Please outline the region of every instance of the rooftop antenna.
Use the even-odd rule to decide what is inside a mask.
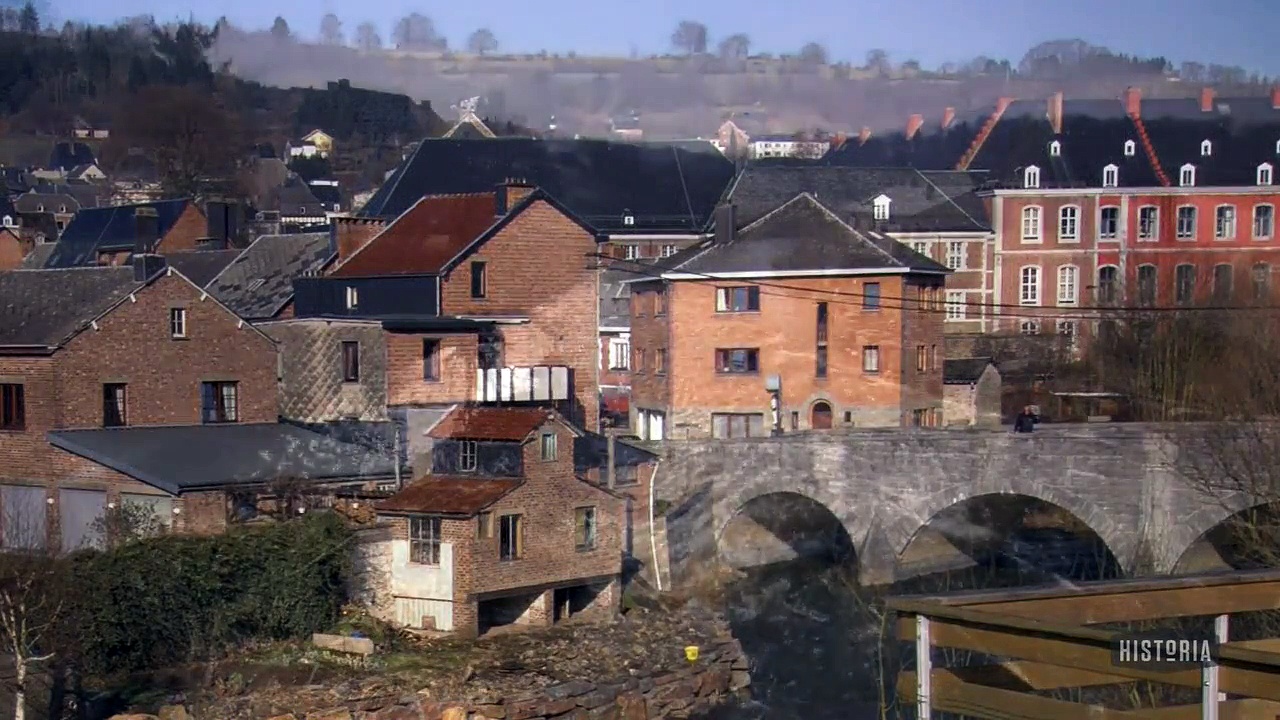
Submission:
[[[480,96],[475,96],[462,100],[451,106],[451,109],[458,113],[459,117],[459,121],[467,121],[476,118],[476,111],[481,98]]]

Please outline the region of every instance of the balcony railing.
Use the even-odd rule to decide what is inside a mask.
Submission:
[[[572,372],[567,366],[532,366],[528,367],[508,367],[476,370],[475,398],[476,402],[520,402],[563,401],[572,399]]]

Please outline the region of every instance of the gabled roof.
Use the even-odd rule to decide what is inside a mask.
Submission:
[[[732,239],[722,242],[710,240],[674,256],[659,264],[665,278],[682,279],[688,276],[745,275],[825,272],[830,273],[884,274],[917,273],[944,274],[950,272],[945,267],[880,233],[855,230],[808,193],[803,193],[735,234]]]
[[[51,213],[62,212],[61,208],[65,206],[67,212],[74,213],[80,209],[80,203],[78,199],[68,192],[54,191],[52,186],[39,186],[15,198],[14,203],[19,212],[26,213],[46,212]],[[66,186],[60,186],[65,190]]]
[[[340,205],[342,201],[341,192],[338,185],[309,183],[308,187],[313,197],[319,202],[328,206]]]
[[[455,408],[428,432],[428,436],[437,439],[455,439],[522,442],[546,423],[557,420],[575,432],[579,432],[551,410],[543,408],[475,406],[461,406]]]
[[[458,139],[491,139],[497,137],[481,119],[472,113],[467,113],[462,117],[447,131],[442,136],[443,138]]]
[[[141,287],[142,283],[135,281],[133,267],[91,267],[51,270],[16,270],[0,273],[0,346],[55,348],[61,345],[115,304]]]
[[[496,201],[494,192],[472,194],[423,197],[331,273],[334,277],[358,277],[439,273],[447,263],[463,251],[498,220],[495,213]]]
[[[98,251],[120,251],[132,249],[137,239],[136,210],[143,207],[154,208],[157,214],[159,236],[163,238],[186,210],[191,201],[187,198],[146,203],[98,208],[85,208],[79,211],[64,230],[46,267],[51,268],[63,268],[80,266],[96,262]]]
[[[988,367],[994,365],[992,358],[988,357],[975,357],[971,358],[945,359],[943,371],[944,384],[972,384],[978,382]]]
[[[459,515],[473,515],[485,509],[518,488],[525,481],[518,479],[469,476],[449,476],[427,475],[404,488],[391,497],[377,503],[377,511],[392,513]]]
[[[229,250],[202,250],[166,253],[165,257],[167,264],[188,278],[193,283],[202,288],[206,285],[227,267],[242,251],[231,249]]]
[[[858,227],[876,227],[883,231],[982,231],[990,228],[984,205],[975,193],[985,178],[982,173],[954,171],[921,172],[910,168],[871,168],[812,165],[753,165],[746,168],[731,187],[727,199],[737,207],[739,223],[747,226],[801,193],[810,193],[840,218]],[[891,198],[890,220],[876,222],[873,217],[873,199],[882,194]]]
[[[274,317],[293,296],[292,280],[306,272],[319,269],[333,257],[328,232],[260,236],[244,250],[218,275],[206,285],[208,291],[241,317],[252,320]]]
[[[96,164],[96,159],[91,148],[87,144],[79,142],[59,142],[54,145],[50,158],[49,167],[55,169],[66,171],[80,165]]]
[[[733,163],[718,153],[690,152],[676,147],[588,140],[514,138],[483,140],[424,139],[361,210],[360,216],[390,218],[400,215],[425,195],[437,195],[488,192],[508,178],[521,178],[550,193],[596,230],[610,232],[696,232],[704,226],[734,172]],[[633,217],[633,225],[624,221],[626,215]]]

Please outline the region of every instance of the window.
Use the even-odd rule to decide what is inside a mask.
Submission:
[[[929,243],[925,241],[914,241],[910,243],[911,249],[915,252],[926,257],[930,257],[929,247]]]
[[[596,545],[596,509],[592,507],[581,507],[575,509],[575,548],[579,551],[589,551],[594,549]]]
[[[441,538],[441,517],[410,517],[409,522],[409,563],[434,566],[440,564]]]
[[[1180,185],[1184,187],[1190,187],[1195,185],[1195,166],[1191,164],[1184,164],[1180,169]]]
[[[473,440],[461,440],[459,443],[459,457],[458,470],[464,472],[473,472],[477,469],[478,461],[478,443]]]
[[[1118,299],[1119,272],[1117,266],[1104,266],[1099,268],[1098,273],[1097,302],[1101,305],[1114,305]]]
[[[1215,213],[1215,239],[1224,240],[1234,239],[1236,235],[1236,208],[1232,205],[1223,205],[1217,207]]]
[[[1138,241],[1152,241],[1156,239],[1158,230],[1159,207],[1155,206],[1144,206],[1139,209],[1138,220]]]
[[[716,349],[715,354],[716,372],[724,374],[746,374],[758,372],[758,349]]]
[[[185,339],[187,336],[186,311],[184,308],[170,308],[170,330],[171,338],[178,339]]]
[[[608,361],[610,370],[625,371],[629,369],[630,351],[630,345],[629,340],[618,338],[611,338],[609,342],[609,357]]]
[[[1196,269],[1194,265],[1186,264],[1180,264],[1175,269],[1175,300],[1178,304],[1183,305],[1190,303],[1194,297],[1194,288],[1196,280]]]
[[[502,338],[491,334],[481,334],[477,346],[477,362],[480,369],[490,370],[499,368],[502,364],[504,348]]]
[[[1022,238],[1023,242],[1039,242],[1041,238],[1041,208],[1037,206],[1023,207],[1022,214]]]
[[[1100,209],[1099,220],[1099,239],[1115,240],[1118,236],[1119,214],[1119,208],[1114,206],[1107,206]]]
[[[1268,239],[1273,236],[1274,228],[1274,206],[1270,205],[1256,205],[1253,211],[1253,235],[1255,239]]]
[[[828,326],[829,318],[828,303],[819,301],[816,305],[816,337],[815,360],[815,378],[827,378],[828,370]]]
[[[1061,145],[1060,141],[1055,140],[1049,143],[1049,155],[1053,157],[1057,157],[1061,155]]]
[[[660,348],[655,351],[655,373],[660,374],[665,374],[667,370],[667,350],[664,348]]]
[[[960,321],[965,319],[966,315],[966,294],[962,291],[946,291],[946,310],[945,321]]]
[[[1136,155],[1136,143],[1132,140],[1126,140],[1123,146],[1123,154],[1127,157],[1132,157]]]
[[[717,288],[716,312],[758,312],[760,308],[760,291],[758,286],[740,286],[738,287],[727,287]]]
[[[1261,186],[1270,186],[1273,182],[1273,166],[1269,163],[1264,163],[1257,166],[1256,179],[1257,184]]]
[[[1200,155],[1203,157],[1208,157],[1212,155],[1212,143],[1207,139],[1202,141],[1200,148]]]
[[[927,348],[923,345],[918,345],[916,349],[916,368],[917,372],[923,372],[927,370]]]
[[[477,514],[477,521],[476,525],[477,529],[477,539],[491,539],[493,535],[492,518],[491,513],[487,512],[482,512]]]
[[[1253,295],[1255,300],[1260,301],[1267,301],[1270,297],[1270,290],[1271,268],[1267,263],[1256,263],[1252,268]]]
[[[668,296],[665,289],[659,289],[654,293],[655,297],[655,316],[662,316],[666,314],[668,309]]]
[[[644,349],[633,348],[632,352],[633,356],[633,366],[632,368],[634,372],[643,373],[646,369],[646,358]]]
[[[624,246],[624,259],[631,260],[639,259],[639,248],[635,245],[629,244]]]
[[[953,241],[948,243],[946,257],[946,267],[953,270],[965,269],[965,245],[963,242]]]
[[[1025,305],[1040,305],[1040,268],[1037,266],[1026,266],[1021,269],[1020,278],[1020,304]]]
[[[238,382],[203,382],[202,387],[202,422],[208,424],[238,422]]]
[[[1076,241],[1078,238],[1078,228],[1079,208],[1075,206],[1065,206],[1060,209],[1059,222],[1059,241]]]
[[[667,244],[662,246],[661,252],[661,256],[664,258],[673,256],[677,251],[677,246],[673,244]]]
[[[1074,338],[1077,334],[1077,324],[1075,320],[1058,320],[1056,330],[1059,335]]]
[[[929,349],[929,360],[928,365],[929,369],[935,371],[939,369],[938,358],[938,349],[937,345],[931,345]]]
[[[1071,305],[1078,302],[1078,284],[1079,272],[1077,267],[1072,265],[1059,266],[1057,284],[1057,300],[1060,305]]]
[[[1038,167],[1034,166],[1030,166],[1024,170],[1024,188],[1040,188],[1040,171]]]
[[[729,439],[755,437],[764,437],[768,434],[765,427],[764,415],[759,413],[712,413],[712,434],[714,439]]]
[[[1219,264],[1214,267],[1213,276],[1213,297],[1215,302],[1222,303],[1226,303],[1231,300],[1233,293],[1233,266],[1229,264]]]
[[[484,299],[487,295],[486,263],[482,261],[474,261],[470,263],[470,296],[474,299]]]
[[[341,357],[343,382],[352,383],[359,382],[360,378],[360,349],[359,342],[351,341],[343,341],[341,344]]]
[[[1180,240],[1194,239],[1196,233],[1197,211],[1194,206],[1180,206],[1177,210],[1177,218],[1176,237]]]
[[[863,346],[863,371],[867,373],[878,373],[880,370],[880,349],[878,345]]]
[[[108,383],[103,385],[103,427],[120,427],[127,425],[127,397],[126,384],[120,383]]]
[[[505,561],[519,559],[523,554],[522,529],[521,517],[517,515],[504,515],[499,518],[499,558]]]
[[[540,435],[540,458],[544,461],[553,461],[557,459],[558,449],[558,436],[553,432],[546,432]]]
[[[345,306],[347,310],[353,310],[358,308],[359,298],[358,288],[351,286],[346,287]]]
[[[0,430],[16,431],[25,429],[25,408],[24,385],[16,383],[5,383],[0,385]]]
[[[1157,304],[1158,272],[1156,265],[1146,264],[1139,266],[1137,272],[1137,281],[1138,299],[1140,306],[1151,307]]]
[[[1020,334],[1029,336],[1038,335],[1040,332],[1040,325],[1039,321],[1033,320],[1026,320],[1021,323],[1020,328]]]
[[[14,227],[14,221],[12,215],[5,215],[2,220],[3,226],[8,227]]]
[[[1103,187],[1118,187],[1118,176],[1119,170],[1117,166],[1113,165],[1108,165],[1103,169],[1102,178],[1102,183]]]
[[[423,372],[423,379],[426,381],[438,381],[440,378],[440,353],[441,341],[437,339],[424,339],[422,346]]]
[[[866,282],[863,287],[862,306],[863,310],[877,310],[880,308],[881,292],[880,282]]]
[[[881,221],[888,220],[890,216],[891,199],[887,196],[882,194],[873,199],[873,219]]]

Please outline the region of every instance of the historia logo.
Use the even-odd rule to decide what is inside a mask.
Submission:
[[[1181,636],[1167,632],[1153,632],[1117,635],[1112,641],[1112,663],[1118,667],[1152,668],[1162,670],[1187,669],[1204,666],[1215,661],[1218,653],[1218,642],[1210,638]]]

